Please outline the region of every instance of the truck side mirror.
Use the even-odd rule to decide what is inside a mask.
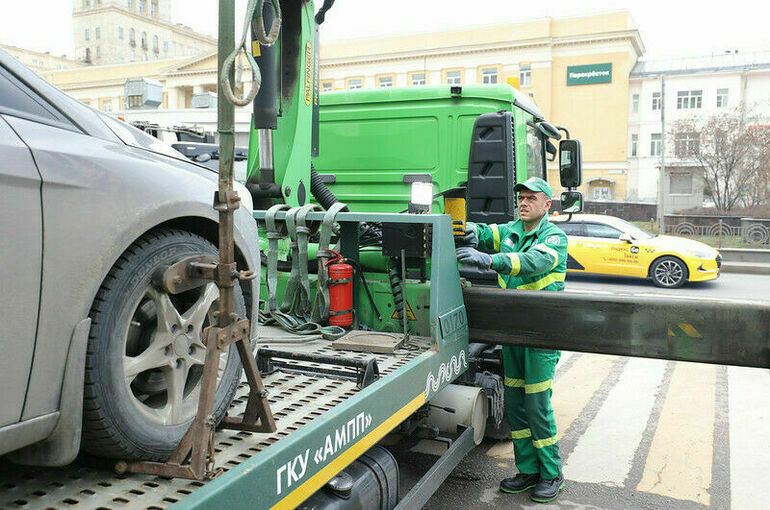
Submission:
[[[575,139],[566,139],[559,142],[559,150],[560,156],[559,160],[560,180],[562,187],[567,188],[575,188],[581,185],[582,181],[582,154],[580,141]]]
[[[583,194],[579,191],[564,191],[561,195],[561,208],[563,213],[570,214],[583,212]]]

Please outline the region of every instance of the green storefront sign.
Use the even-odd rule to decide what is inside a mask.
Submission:
[[[612,79],[612,63],[604,63],[600,64],[581,65],[573,66],[568,66],[567,71],[567,86],[606,83],[611,83]]]

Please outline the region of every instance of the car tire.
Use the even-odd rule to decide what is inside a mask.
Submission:
[[[163,229],[145,234],[130,246],[117,261],[100,287],[91,309],[92,324],[89,339],[85,373],[82,446],[87,452],[101,457],[166,461],[189,427],[197,409],[205,347],[200,334],[213,320],[212,312],[218,307],[218,290],[214,282],[175,296],[161,291],[153,284],[153,274],[188,256],[206,254],[217,255],[217,249],[206,239],[183,230]],[[233,343],[221,356],[213,415],[217,423],[223,418],[231,403],[240,378],[241,366],[236,347]],[[246,307],[240,287],[236,285],[235,313],[246,316]]]
[[[654,284],[659,287],[672,289],[681,287],[688,280],[689,274],[686,264],[679,258],[671,256],[665,256],[656,260],[652,265],[650,269],[650,276]]]

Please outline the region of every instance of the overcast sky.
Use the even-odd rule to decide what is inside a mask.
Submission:
[[[630,8],[645,45],[647,57],[686,54],[706,54],[732,49],[770,49],[766,17],[753,1],[739,0],[710,4],[706,3],[650,0],[639,2],[582,1],[580,8],[574,7],[575,2],[563,0],[539,2],[517,2],[509,0],[337,0],[323,27],[322,39],[327,41],[393,34],[402,34],[486,25],[547,16],[567,16],[617,8]],[[72,0],[26,0],[14,3],[13,9],[7,9],[0,18],[0,42],[58,54],[72,55]],[[172,16],[174,21],[184,23],[200,31],[215,35],[217,0],[172,0],[174,6]],[[237,13],[243,11],[247,0],[236,0]]]

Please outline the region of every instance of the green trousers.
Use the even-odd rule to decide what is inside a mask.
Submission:
[[[558,443],[556,425],[550,399],[552,392],[552,384],[556,365],[560,357],[560,351],[510,346],[503,346],[503,360],[505,376],[505,414],[511,429],[516,465],[520,473],[539,474],[541,478],[552,479],[561,474],[561,460]]]

